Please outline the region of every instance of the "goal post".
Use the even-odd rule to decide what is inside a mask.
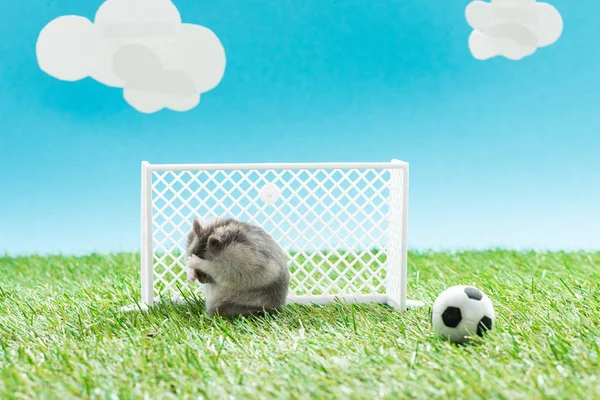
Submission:
[[[143,160],[141,168],[141,303],[123,309],[146,309],[163,300],[182,301],[186,293],[201,295],[203,287],[197,283],[186,285],[185,244],[194,217],[206,220],[230,217],[261,226],[281,245],[287,255],[291,278],[287,303],[323,305],[336,301],[355,303],[384,303],[400,310],[422,306],[423,302],[407,300],[408,214],[409,163],[394,159],[389,162],[272,163],[234,164],[152,164]]]

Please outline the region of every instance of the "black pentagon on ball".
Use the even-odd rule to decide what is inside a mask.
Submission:
[[[466,287],[464,290],[465,294],[467,295],[469,299],[480,301],[483,297],[483,293],[478,290],[472,287]]]
[[[451,306],[446,308],[442,315],[442,319],[444,323],[447,327],[454,328],[458,326],[462,319],[461,309]]]
[[[484,316],[480,321],[477,328],[477,332],[478,336],[483,336],[483,334],[492,329],[493,322],[492,321],[488,316]]]

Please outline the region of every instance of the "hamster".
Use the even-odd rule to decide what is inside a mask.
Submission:
[[[211,316],[216,314],[227,317],[246,316],[253,314],[261,314],[265,311],[283,308],[289,291],[290,275],[284,251],[266,231],[257,226],[231,218],[219,219],[212,222],[202,224],[194,217],[191,230],[187,236],[187,254],[188,283],[195,280],[205,284],[206,304],[206,312]]]

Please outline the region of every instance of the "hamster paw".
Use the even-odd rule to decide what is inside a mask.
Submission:
[[[197,256],[193,254],[187,257],[187,265],[188,267],[192,267],[199,264],[201,261],[201,259]]]
[[[186,283],[190,283],[197,279],[196,273],[194,269],[190,268],[188,268],[187,271],[187,278]]]

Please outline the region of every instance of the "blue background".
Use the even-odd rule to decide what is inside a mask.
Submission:
[[[184,21],[207,26],[218,35],[227,53],[227,68],[221,84],[203,96],[200,106],[187,113],[165,111],[152,115],[140,114],[124,102],[121,90],[108,88],[90,79],[74,83],[62,82],[42,73],[35,59],[35,42],[42,27],[57,16],[75,14],[92,19],[102,1],[51,0],[3,1],[0,24],[0,250],[10,254],[134,250],[139,247],[140,162],[145,159],[153,163],[220,162],[385,161],[398,157],[411,163],[410,246],[414,248],[476,248],[498,246],[518,248],[600,248],[600,129],[599,90],[600,54],[598,50],[600,2],[588,0],[552,0],[564,19],[564,32],[558,42],[518,62],[497,58],[483,62],[473,59],[466,44],[470,31],[463,14],[468,1],[400,0],[291,1],[225,0],[217,2],[183,0],[175,1]]]

